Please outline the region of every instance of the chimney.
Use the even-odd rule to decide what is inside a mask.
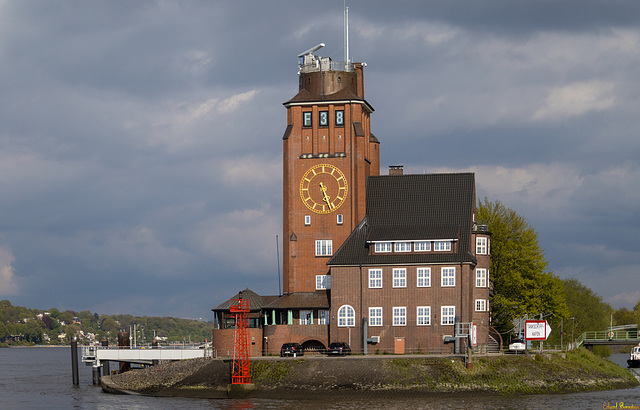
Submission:
[[[389,175],[403,175],[403,165],[392,165],[394,166],[389,166]]]

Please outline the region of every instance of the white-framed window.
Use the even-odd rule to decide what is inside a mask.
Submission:
[[[305,215],[304,217],[304,221],[305,225],[310,225],[311,223],[311,216],[309,215]]]
[[[303,112],[303,127],[311,127],[312,125],[312,113],[310,112]]]
[[[394,248],[395,252],[411,252],[411,242],[396,242]]]
[[[329,115],[328,111],[320,111],[319,114],[319,126],[324,127],[328,126],[329,120]]]
[[[316,256],[331,256],[332,254],[332,240],[316,240]]]
[[[431,268],[417,268],[417,287],[430,287],[431,285]]]
[[[442,306],[441,309],[441,325],[454,325],[455,319],[455,306]]]
[[[332,289],[331,288],[331,281],[330,283],[331,278],[330,275],[316,275],[316,290]]]
[[[486,288],[487,286],[487,269],[483,268],[476,268],[476,287],[479,288]]]
[[[375,252],[378,253],[391,252],[392,250],[392,243],[390,242],[378,242],[380,243],[375,243]]]
[[[369,288],[381,288],[383,287],[382,282],[382,269],[369,269]]]
[[[344,305],[339,308],[338,313],[338,327],[351,327],[355,326],[355,310],[349,305]]]
[[[313,324],[313,312],[310,310],[300,310],[300,325],[308,325]]]
[[[487,253],[487,238],[485,237],[476,237],[476,254],[482,255],[486,255]]]
[[[406,326],[406,307],[393,307],[393,326]]]
[[[414,251],[417,252],[422,252],[431,251],[431,242],[427,241],[422,241],[420,242],[415,242],[414,245]]]
[[[441,286],[444,287],[454,287],[455,285],[455,274],[456,268],[454,267],[442,267],[441,270]]]
[[[344,218],[343,214],[337,214],[337,223],[338,225],[342,225],[344,222]]]
[[[406,287],[406,268],[394,268],[393,271],[393,287],[396,288],[402,288]]]
[[[417,325],[420,326],[426,326],[430,325],[430,306],[417,306]]]
[[[434,251],[451,251],[451,242],[447,241],[435,241],[433,247]]]
[[[319,310],[318,313],[318,324],[321,325],[328,325],[330,322],[330,311],[328,310]]]
[[[382,326],[383,322],[382,315],[382,307],[370,307],[369,310],[369,326]]]
[[[475,311],[478,312],[485,312],[486,310],[486,300],[482,299],[476,299],[475,302]]]

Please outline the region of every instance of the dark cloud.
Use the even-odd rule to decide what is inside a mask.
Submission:
[[[209,309],[246,286],[264,294],[278,292],[276,235],[281,236],[282,179],[281,151],[287,113],[282,104],[297,93],[297,54],[323,41],[326,45],[318,54],[343,60],[343,2],[305,3],[289,0],[280,2],[137,1],[0,3],[0,226],[0,296],[20,305],[124,313],[208,318]],[[539,232],[553,271],[562,277],[575,276],[617,306],[631,306],[636,296],[622,280],[639,267],[639,254],[633,247],[636,236],[638,158],[638,73],[640,34],[636,17],[640,5],[627,1],[447,1],[375,3],[350,0],[350,56],[366,63],[366,97],[373,106],[372,129],[381,142],[382,173],[388,164],[404,164],[409,172],[475,170],[479,198],[499,199],[525,216]]]

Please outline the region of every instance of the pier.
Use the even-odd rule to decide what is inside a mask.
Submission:
[[[181,360],[205,357],[215,357],[214,351],[211,347],[207,346],[202,347],[166,346],[130,348],[95,346],[82,346],[82,362],[89,364],[89,363],[100,366],[100,362],[109,361],[125,362],[150,365],[159,361]]]

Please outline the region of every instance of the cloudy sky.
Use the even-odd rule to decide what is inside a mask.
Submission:
[[[211,318],[210,309],[246,286],[262,294],[278,294],[278,265],[276,237],[282,238],[282,137],[286,124],[285,102],[297,93],[297,54],[323,41],[327,46],[316,54],[343,60],[343,0],[317,2],[283,1],[95,1],[89,2],[0,0],[0,298],[31,308]],[[538,232],[552,271],[561,278],[575,277],[615,307],[632,307],[640,298],[640,187],[640,114],[640,2],[608,0],[365,1],[349,0],[351,57],[365,63],[365,96],[374,109],[371,128],[380,141],[383,173],[389,165],[404,164],[406,173],[475,171],[478,197],[499,200],[525,217]]]

